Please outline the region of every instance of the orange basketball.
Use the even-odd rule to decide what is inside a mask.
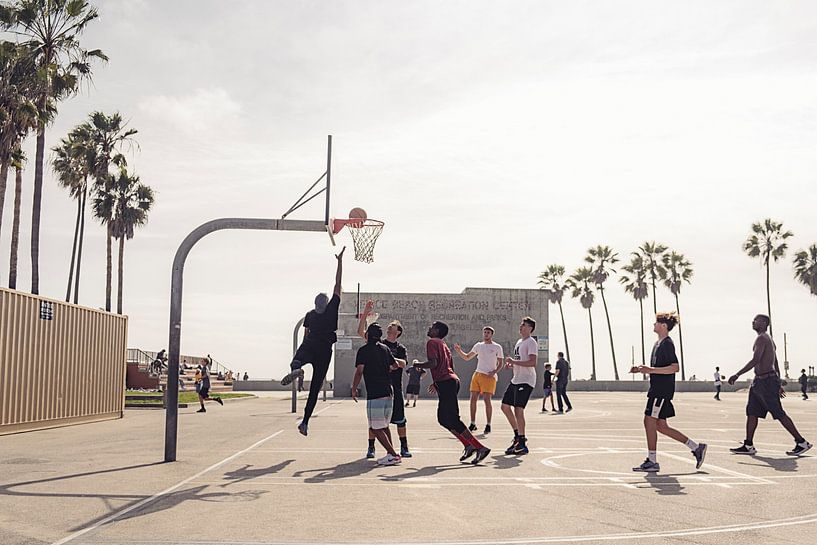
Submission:
[[[355,207],[350,210],[349,215],[349,219],[356,219],[363,220],[367,219],[367,214],[365,210],[359,207]]]

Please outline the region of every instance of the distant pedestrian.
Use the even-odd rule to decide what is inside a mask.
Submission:
[[[572,406],[566,392],[570,376],[570,368],[569,363],[564,357],[564,352],[558,352],[557,356],[556,371],[555,370],[558,409],[555,414],[563,414],[572,411]],[[564,411],[564,405],[568,408]]]
[[[714,376],[715,394],[714,399],[721,400],[720,395],[722,387],[722,382],[721,382],[724,377],[720,374],[719,367],[716,366]]]
[[[799,456],[811,449],[812,445],[802,437],[791,419],[783,409],[781,400],[786,394],[781,384],[779,366],[774,342],[766,331],[770,324],[770,317],[760,314],[752,320],[752,327],[757,334],[753,347],[753,358],[737,372],[729,378],[728,383],[732,386],[741,375],[754,368],[755,377],[750,387],[746,410],[746,438],[741,446],[729,450],[735,454],[755,455],[756,451],[752,441],[760,418],[764,418],[769,413],[791,434],[795,442],[794,448],[785,453],[790,456]]]
[[[552,369],[551,364],[546,364],[545,367],[543,381],[543,403],[542,412],[548,412],[546,408],[546,401],[550,398],[551,406],[551,410],[555,412],[554,397],[552,392],[553,378],[554,374],[551,369]]]
[[[415,407],[419,396],[422,378],[426,373],[425,369],[417,368],[412,366],[406,369],[406,372],[409,376],[408,383],[406,389],[406,400],[405,407],[409,407],[409,403],[413,401],[412,407]]]
[[[220,397],[209,397],[209,391],[211,386],[210,381],[210,371],[208,363],[203,363],[199,366],[200,380],[196,385],[196,391],[197,391],[201,408],[197,412],[201,413],[206,412],[204,404],[205,401],[210,400],[215,401],[223,406],[223,402]]]
[[[243,375],[243,379],[244,381],[248,381],[249,380],[249,376],[247,372],[245,370],[245,373]]]
[[[801,391],[803,400],[808,400],[807,390],[808,382],[808,377],[806,373],[805,369],[803,369],[799,378],[799,383],[801,387]]]

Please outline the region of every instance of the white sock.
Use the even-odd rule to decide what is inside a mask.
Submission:
[[[685,444],[689,449],[693,451],[697,449],[699,445],[694,441],[692,439],[688,439]]]
[[[657,451],[651,450],[649,451],[648,452],[648,458],[650,462],[656,463],[657,461],[656,456],[657,458]]]

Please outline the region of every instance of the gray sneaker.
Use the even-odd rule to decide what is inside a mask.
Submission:
[[[640,465],[631,469],[636,472],[644,472],[655,473],[660,471],[660,466],[657,462],[653,462],[648,459],[644,459],[646,460]]]
[[[696,469],[700,469],[704,461],[705,456],[707,448],[707,444],[701,442],[696,449],[692,453],[696,460]]]
[[[299,368],[292,371],[284,377],[281,381],[281,386],[287,386],[293,382],[296,378],[304,375],[303,369]]]

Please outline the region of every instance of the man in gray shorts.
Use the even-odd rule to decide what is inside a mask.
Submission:
[[[760,418],[765,418],[767,413],[771,413],[773,419],[778,420],[793,437],[796,446],[785,454],[792,456],[801,456],[813,446],[801,436],[791,419],[782,408],[781,398],[785,397],[785,392],[781,384],[779,367],[775,343],[766,332],[770,324],[770,317],[760,314],[753,319],[752,328],[758,333],[753,348],[753,358],[727,381],[732,386],[741,375],[754,368],[755,377],[750,388],[746,410],[747,419],[746,426],[746,438],[741,446],[730,449],[731,453],[752,455],[757,453],[752,441]]]

